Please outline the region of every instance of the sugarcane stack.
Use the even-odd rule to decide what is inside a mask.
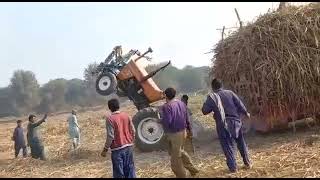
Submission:
[[[255,115],[257,121],[263,121],[268,128],[272,128],[287,124],[288,119],[293,121],[303,116],[308,116],[320,113],[320,23],[320,3],[312,3],[302,6],[282,6],[276,10],[267,13],[258,17],[256,21],[243,26],[218,42],[215,46],[212,51],[214,55],[212,59],[213,64],[211,73],[213,77],[219,78],[223,80],[225,87],[235,91],[241,96],[251,112]]]

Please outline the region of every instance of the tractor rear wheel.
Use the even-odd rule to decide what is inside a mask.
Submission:
[[[114,74],[113,74],[109,72],[106,72],[99,75],[96,81],[96,90],[100,95],[107,96],[111,94],[116,92],[117,84],[117,80]]]
[[[153,107],[147,107],[137,112],[133,118],[133,122],[136,130],[135,144],[137,148],[143,152],[148,152],[160,150],[164,150],[167,146],[166,145],[166,141],[164,137],[164,131],[162,125],[160,122],[159,113],[157,109]]]

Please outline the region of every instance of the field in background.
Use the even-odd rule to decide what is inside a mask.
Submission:
[[[198,96],[194,97],[190,97],[190,106],[196,118],[202,123],[204,127],[208,128],[207,139],[196,143],[196,153],[192,157],[196,166],[201,170],[198,177],[320,177],[320,158],[319,127],[310,128],[302,128],[298,129],[295,135],[291,130],[265,135],[253,134],[247,137],[247,141],[254,168],[250,170],[241,170],[235,174],[228,174],[224,158],[214,130],[214,122],[211,115],[207,116],[203,116],[200,111],[203,102],[204,96]],[[105,136],[105,124],[103,118],[106,114],[105,107],[83,111],[78,112],[79,123],[81,128],[81,138],[82,143],[78,157],[72,157],[68,151],[71,146],[68,136],[66,119],[68,114],[59,114],[48,117],[48,121],[42,125],[41,133],[44,141],[48,157],[48,161],[35,160],[30,158],[22,159],[13,159],[13,143],[11,140],[12,132],[15,126],[15,122],[1,122],[0,127],[0,177],[112,177],[112,171],[109,153],[106,159],[99,156],[101,150],[104,144]],[[171,171],[169,162],[169,157],[166,152],[160,152],[142,153],[137,150],[135,152],[135,160],[138,177],[175,177]],[[133,116],[136,111],[133,106],[128,105],[122,109],[127,111]],[[238,164],[241,169],[243,164],[238,153]],[[26,127],[27,123],[25,117],[23,126]]]

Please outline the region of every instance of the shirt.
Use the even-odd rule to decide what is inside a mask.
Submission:
[[[242,125],[240,118],[241,113],[242,114],[247,114],[247,110],[246,108],[240,99],[235,93],[230,90],[225,90],[221,88],[215,92],[220,96],[224,110],[225,114],[226,121],[229,127],[230,132],[233,136],[237,137],[240,129]],[[209,96],[208,96],[204,104],[203,103],[202,111],[205,115],[210,113],[213,112],[214,119],[216,120],[216,126],[218,133],[222,129],[220,128],[224,128],[224,124],[222,120],[221,115],[218,108],[213,99]]]
[[[107,137],[105,145],[105,149],[111,148],[111,151],[113,151],[121,149],[129,146],[133,146],[133,144],[135,133],[135,129],[131,119],[126,113],[118,111],[112,113],[108,118],[107,116],[106,125],[107,133]]]
[[[73,115],[73,114],[69,116],[68,121],[69,127],[68,125],[69,129],[69,133],[70,137],[75,138],[79,138],[80,134],[79,133],[79,126],[78,124],[76,115]]]
[[[14,130],[13,136],[13,140],[14,140],[16,146],[25,146],[25,141],[24,137],[23,128],[21,127],[16,127]]]
[[[41,137],[40,137],[38,132],[38,128],[44,121],[45,123],[45,119],[43,119],[41,120],[33,123],[29,122],[27,129],[28,129],[27,136],[28,143],[31,144],[33,142],[37,143],[41,141]]]
[[[190,125],[188,112],[187,107],[182,101],[175,99],[165,104],[161,107],[160,111],[161,121],[164,128],[164,131],[168,133],[174,133],[179,132],[186,129],[191,130]]]

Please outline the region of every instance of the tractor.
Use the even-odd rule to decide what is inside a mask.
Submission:
[[[100,63],[93,74],[97,76],[96,83],[96,90],[100,95],[107,96],[112,94],[116,94],[120,97],[128,97],[139,111],[134,115],[133,120],[136,130],[136,139],[135,141],[136,147],[142,151],[147,152],[164,149],[165,145],[163,136],[164,132],[160,121],[159,108],[150,104],[164,99],[163,91],[156,85],[152,78],[157,73],[170,65],[171,61],[170,61],[163,66],[149,73],[142,67],[136,63],[137,61],[144,58],[149,61],[152,59],[146,55],[153,52],[150,47],[145,53],[141,53],[137,50],[132,49],[127,53],[123,55],[121,46],[116,46],[107,57],[104,62]]]

